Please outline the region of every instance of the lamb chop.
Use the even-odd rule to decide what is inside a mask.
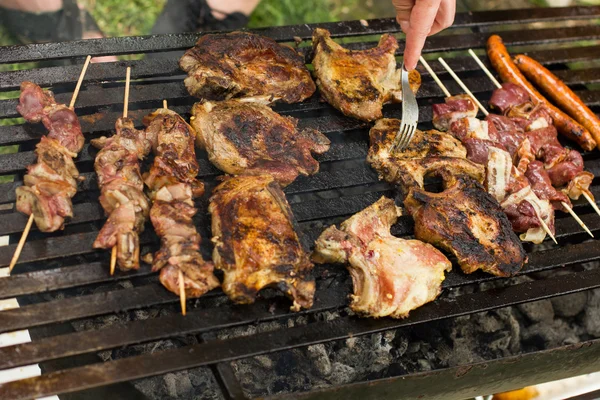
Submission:
[[[354,293],[350,307],[354,311],[365,316],[402,318],[408,316],[410,311],[428,302],[432,301],[440,294],[445,271],[450,271],[452,266],[449,260],[440,252],[432,246],[417,240],[404,240],[391,235],[390,228],[396,221],[400,213],[393,200],[383,197],[375,203],[343,222],[339,229],[334,226],[327,228],[316,241],[312,259],[318,263],[347,263],[353,281]]]
[[[230,101],[196,103],[193,108],[191,122],[197,133],[197,145],[208,152],[209,160],[220,169],[229,174],[272,174],[281,186],[286,186],[295,180],[298,175],[311,175],[318,172],[319,164],[312,156],[311,152],[321,154],[329,150],[330,140],[325,136],[314,129],[297,130],[297,119],[280,116],[265,105],[229,100]]]
[[[326,29],[316,28],[313,33],[313,42],[314,56],[313,63],[318,86],[323,97],[334,107],[344,114],[361,120],[370,121],[382,118],[382,107],[386,102],[401,102],[401,86],[400,75],[401,71],[396,69],[395,51],[399,48],[397,41],[393,36],[386,34],[382,36],[377,47],[359,51],[352,51],[344,48],[332,40],[329,33]],[[411,88],[415,94],[421,83],[421,78],[417,70],[409,71],[409,79]]]
[[[446,183],[445,191],[438,193],[431,193],[419,188],[411,189],[404,201],[405,207],[415,220],[415,237],[441,248],[455,255],[464,273],[471,273],[479,269],[497,276],[511,276],[520,270],[526,260],[526,254],[508,219],[495,199],[485,191],[480,184],[468,177],[459,177]]]
[[[467,152],[458,139],[446,133],[433,130],[424,132],[417,129],[410,145],[400,153],[390,154],[389,150],[400,127],[400,120],[394,119],[382,119],[377,121],[375,125],[370,131],[370,146],[366,161],[379,173],[381,179],[408,188],[415,186],[423,188],[424,178],[429,174],[448,174],[452,175],[461,174],[470,176],[482,183],[485,175],[485,169],[481,166],[466,159]]]
[[[27,215],[32,215],[39,230],[43,232],[53,232],[63,228],[65,219],[73,216],[72,197],[77,193],[77,180],[81,178],[73,160],[84,145],[84,139],[78,119],[74,111],[63,104],[57,104],[52,92],[44,90],[34,83],[25,81],[21,85],[21,92],[17,109],[27,122],[42,122],[48,132],[47,136],[43,136],[36,147],[37,162],[29,166],[24,177],[24,185],[16,189],[16,206],[17,210]]]
[[[147,127],[147,132],[157,138],[154,147],[155,159],[150,171],[144,174],[144,181],[150,190],[152,205],[150,212],[150,218],[157,234],[161,240],[161,247],[152,259],[152,271],[160,271],[159,279],[168,290],[180,295],[180,278],[183,277],[183,287],[187,298],[199,297],[220,285],[213,272],[213,264],[204,260],[200,253],[201,238],[194,225],[192,218],[197,212],[192,198],[203,195],[204,185],[196,179],[199,169],[194,150],[195,131],[176,113],[165,108],[155,111],[144,118],[144,123]]]
[[[233,98],[248,98],[265,102],[280,100],[287,103],[300,102],[311,96],[316,89],[315,85],[304,63],[304,58],[289,46],[279,44],[272,39],[246,32],[233,32],[224,34],[213,34],[203,35],[194,46],[183,55],[179,62],[180,68],[189,74],[184,84],[191,95],[208,100],[223,100]]]
[[[213,258],[216,267],[224,271],[223,291],[235,302],[244,304],[253,303],[258,292],[265,287],[273,286],[287,294],[294,301],[291,309],[295,311],[312,306],[315,289],[315,281],[309,275],[313,265],[304,249],[294,228],[293,215],[282,190],[272,176],[266,175],[244,175],[233,177],[225,177],[222,183],[214,189],[210,202],[209,209],[212,216],[212,230],[214,247]]]

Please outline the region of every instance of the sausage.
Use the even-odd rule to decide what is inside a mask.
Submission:
[[[524,55],[519,55],[515,57],[514,62],[522,73],[532,82],[538,87],[542,89],[549,97],[572,117],[582,125],[590,132],[596,143],[600,143],[600,120],[582,101],[573,91],[551,72],[533,59]]]
[[[526,89],[533,101],[545,104],[548,111],[551,116],[558,131],[566,137],[576,142],[585,150],[589,151],[595,148],[597,143],[585,128],[556,107],[551,104],[530,84],[511,59],[509,54],[501,39],[498,35],[491,35],[487,42],[487,51],[489,59],[503,81],[517,84]]]

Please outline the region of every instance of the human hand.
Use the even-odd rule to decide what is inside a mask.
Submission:
[[[406,43],[404,53],[404,65],[407,70],[415,69],[427,36],[435,34],[452,25],[454,19],[456,8],[456,0],[391,0],[394,6],[397,14],[396,18],[406,36]]]

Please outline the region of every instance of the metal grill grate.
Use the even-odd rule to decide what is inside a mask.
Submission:
[[[201,344],[54,371],[22,381],[0,385],[0,398],[17,399],[78,391],[203,365],[215,365],[214,371],[227,399],[244,396],[227,361],[281,350],[443,319],[600,287],[600,270],[596,269],[454,297],[441,296],[437,301],[413,312],[407,320],[363,319],[347,316],[326,322],[316,320],[303,326],[223,340],[213,339],[211,333],[220,329],[344,308],[352,285],[343,267],[315,268],[318,286],[314,308],[291,316],[288,302],[262,299],[252,306],[237,306],[221,301],[224,295],[218,290],[198,300],[185,318],[176,313],[98,330],[69,333],[46,330],[43,338],[28,343],[0,349],[0,369],[53,361],[130,345],[186,335],[200,335]],[[0,333],[39,327],[50,328],[69,321],[161,305],[174,306],[180,299],[161,287],[147,265],[132,273],[109,276],[106,252],[94,252],[91,245],[105,216],[97,200],[98,194],[93,166],[94,151],[86,145],[76,163],[85,178],[75,199],[74,217],[63,232],[47,235],[33,230],[12,276],[0,280],[0,299],[18,297],[23,307],[0,312]],[[571,72],[565,63],[600,60],[600,27],[592,19],[600,17],[600,7],[575,7],[569,8],[470,13],[458,15],[453,29],[426,42],[426,53],[483,48],[489,31],[502,30],[503,41],[512,46],[523,46],[530,55],[551,68],[596,111],[600,105],[600,90],[587,90],[585,85],[600,82],[600,69],[597,64]],[[342,116],[316,96],[301,104],[275,106],[275,111],[301,119],[300,126],[319,129],[332,139],[331,151],[318,157],[322,170],[314,177],[301,177],[285,190],[306,241],[311,244],[325,227],[341,220],[376,201],[383,194],[394,195],[390,186],[381,182],[364,161],[368,147],[368,125]],[[124,66],[131,65],[133,81],[130,96],[130,117],[139,122],[166,97],[171,108],[187,118],[194,100],[187,95],[175,57],[91,65],[75,107],[87,140],[110,132],[120,114]],[[191,47],[199,34],[181,34],[145,37],[105,39],[8,47],[0,50],[0,63],[39,61],[42,66],[50,59],[82,59],[86,56],[159,52]],[[521,275],[600,259],[600,241],[585,241],[586,235],[574,220],[557,215],[556,230],[560,245],[542,251],[530,246],[529,261]],[[19,153],[0,155],[0,175],[15,175],[14,182],[0,184],[0,205],[15,203],[15,187],[20,186],[25,167],[35,159],[33,148],[43,130],[40,126],[24,125],[0,126],[0,145],[20,145]],[[0,73],[0,90],[16,90],[23,79],[54,88],[58,101],[68,101],[81,67],[77,65]],[[372,389],[379,399],[394,395],[388,389],[438,393],[425,376],[416,375],[402,381],[393,377],[386,380],[296,395],[303,397],[359,398]],[[354,38],[347,46],[357,49],[373,46],[373,41],[361,42],[359,37],[399,31],[393,19],[369,21],[366,27],[358,21],[322,24],[336,37]],[[482,100],[488,98],[493,87],[470,57],[445,53],[448,62]],[[0,235],[10,235],[12,244],[0,248],[0,267],[8,265],[27,219],[12,208],[0,214]],[[565,353],[552,353],[552,361],[564,363],[563,376],[600,368],[600,342],[589,341],[589,346],[564,350],[593,361],[569,367]],[[432,119],[430,105],[442,101],[442,93],[424,71],[423,84],[418,94],[422,128]],[[316,24],[263,29],[256,32],[283,42],[293,42],[295,37],[309,39]],[[466,276],[454,269],[443,284],[449,289],[498,279],[481,273]],[[195,221],[203,237],[207,255],[210,235],[206,196],[198,201],[200,212]],[[200,177],[211,190],[220,172],[200,153]],[[574,207],[592,231],[600,231],[600,220],[584,202],[575,202]],[[99,293],[84,290],[92,286],[131,279],[131,287]],[[600,176],[600,152],[583,153],[587,169]],[[17,100],[0,100],[0,118],[15,118]],[[404,216],[393,229],[395,235],[406,236],[412,233],[411,220]],[[483,390],[486,381],[507,373],[493,364],[477,384]],[[140,238],[147,251],[156,249],[156,237],[150,227]],[[437,63],[434,67],[453,94],[460,91]],[[388,117],[400,117],[400,106],[390,104],[383,112]],[[43,294],[60,291],[64,298],[46,301]],[[466,382],[449,384],[457,394]],[[534,22],[546,23],[535,27],[519,25]],[[591,189],[600,198],[600,184]],[[300,48],[310,52],[306,42]],[[524,370],[514,369],[515,377]]]

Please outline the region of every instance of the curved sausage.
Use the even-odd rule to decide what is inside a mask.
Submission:
[[[587,129],[591,134],[596,142],[600,144],[600,120],[582,101],[572,90],[550,71],[533,59],[524,55],[517,55],[514,60],[515,63],[521,72],[532,82],[538,87],[542,89],[549,97],[572,117]]]
[[[530,84],[511,59],[509,54],[501,39],[498,35],[491,35],[487,42],[487,51],[489,59],[503,81],[510,82],[520,85],[528,92],[533,101],[545,104],[551,116],[558,131],[566,137],[576,142],[585,150],[590,151],[596,147],[596,142],[588,131],[582,126],[563,112],[551,104]]]

